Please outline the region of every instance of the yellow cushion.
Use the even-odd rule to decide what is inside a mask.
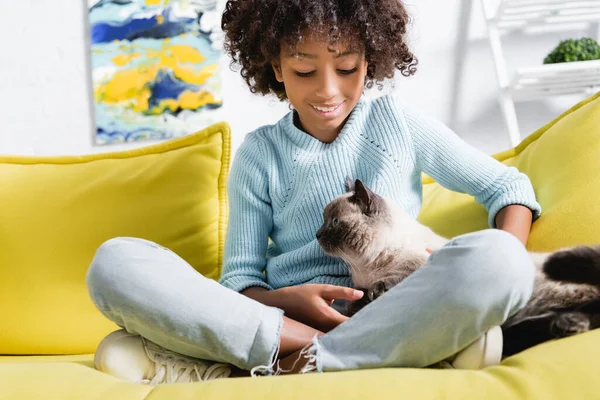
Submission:
[[[130,236],[149,239],[173,250],[207,277],[217,278],[220,273],[227,216],[226,182],[229,168],[230,130],[228,124],[220,123],[188,136],[134,150],[76,157],[0,157],[0,354],[73,354],[93,352],[101,339],[117,327],[96,310],[89,297],[84,277],[95,252],[102,242],[117,236]]]
[[[600,175],[598,171],[600,164],[600,92],[579,103],[532,134],[515,148],[493,156],[504,164],[516,167],[530,177],[542,210],[542,216],[533,224],[528,246],[530,250],[545,251],[578,244],[592,244],[600,242]],[[470,196],[449,191],[428,177],[424,182],[424,201],[419,220],[440,234],[448,237],[487,228],[487,212]]]
[[[150,398],[156,400],[187,399],[220,400],[254,399],[258,400],[299,399],[323,400],[331,398],[392,400],[403,399],[435,400],[442,399],[450,400],[481,399],[491,400],[554,399],[597,399],[600,392],[600,384],[595,366],[600,356],[600,329],[582,335],[543,344],[503,361],[501,365],[477,371],[417,369],[384,369],[273,377],[225,379],[201,383],[160,385],[154,388],[126,382],[93,369],[92,356],[0,357],[0,399],[78,400],[88,398],[99,400],[138,399]]]

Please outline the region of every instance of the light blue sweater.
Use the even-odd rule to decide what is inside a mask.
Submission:
[[[389,96],[371,100],[361,98],[336,140],[328,145],[297,128],[294,123],[294,110],[274,125],[264,126],[247,135],[237,152],[232,163],[228,185],[230,210],[221,283],[237,292],[255,286],[271,289],[308,283],[324,283],[352,287],[349,271],[341,260],[325,255],[314,235],[323,222],[322,214],[326,204],[345,191],[345,177],[358,178],[377,193],[390,197],[404,207],[410,215],[416,218],[422,205],[422,172],[427,173],[442,185],[452,190],[472,195],[489,212],[489,227],[495,227],[495,217],[500,209],[511,204],[522,204],[534,211],[534,219],[540,215],[541,210],[528,177],[513,167],[507,167],[489,156],[468,145],[441,123]]]

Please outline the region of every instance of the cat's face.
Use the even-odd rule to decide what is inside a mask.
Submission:
[[[350,263],[357,262],[365,262],[377,256],[385,245],[392,223],[391,212],[385,200],[366,187],[359,179],[354,182],[347,182],[347,193],[336,198],[327,205],[324,211],[324,223],[317,232],[316,236],[320,245],[327,254],[339,257]]]

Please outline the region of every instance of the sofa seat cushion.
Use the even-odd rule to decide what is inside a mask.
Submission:
[[[189,384],[171,384],[152,387],[126,382],[93,369],[92,355],[80,356],[0,357],[0,399],[81,400],[147,399],[159,400],[184,399],[225,400],[254,399],[258,400],[299,399],[323,400],[332,398],[393,400],[402,399],[439,400],[484,399],[488,400],[557,399],[594,399],[600,391],[600,384],[595,366],[600,358],[600,329],[576,336],[542,344],[504,360],[501,365],[475,371],[460,370],[408,369],[395,368],[307,374],[303,375],[251,378],[234,378]]]

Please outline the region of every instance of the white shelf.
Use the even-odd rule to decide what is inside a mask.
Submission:
[[[600,0],[502,0],[495,16],[498,29],[504,32],[527,29],[534,29],[537,27],[544,27],[583,23],[594,23],[600,21]]]
[[[538,67],[521,68],[517,69],[510,84],[510,88],[514,101],[524,101],[540,99],[558,95],[577,94],[590,95],[600,90],[600,60],[589,61],[549,64],[542,65]]]
[[[488,34],[499,89],[498,98],[507,128],[509,138],[512,145],[516,146],[521,140],[520,132],[515,105],[516,102],[544,99],[564,95],[572,95],[589,96],[600,90],[600,60],[541,65],[535,67],[517,68],[514,74],[510,77],[502,45],[502,37],[513,32],[525,33],[521,39],[523,46],[527,45],[527,38],[532,34],[585,28],[588,36],[600,41],[600,0],[480,0]]]

